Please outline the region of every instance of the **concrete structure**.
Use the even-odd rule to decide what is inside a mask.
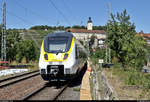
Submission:
[[[86,67],[88,67],[83,77],[80,91],[80,100],[92,100],[91,93],[90,89],[91,91],[90,86],[90,77],[91,69],[89,61],[88,62],[88,66]]]
[[[89,40],[93,34],[95,36],[95,40],[94,47],[103,47],[104,45],[104,44],[106,37],[106,32],[103,30],[91,30],[93,29],[92,25],[93,27],[92,21],[90,16],[89,18],[87,28],[88,29],[68,29],[66,30],[72,32],[75,37],[79,40],[83,41],[84,43],[85,44],[88,40],[89,42]]]

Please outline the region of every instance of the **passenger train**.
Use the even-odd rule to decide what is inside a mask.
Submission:
[[[83,48],[83,47],[79,42],[73,35],[71,32],[58,32],[56,33],[52,33],[47,35],[42,42],[40,54],[39,63],[39,67],[40,73],[43,79],[48,81],[55,80],[66,80],[71,79],[75,76],[78,75],[81,70],[81,69],[86,62],[87,56],[86,52]]]

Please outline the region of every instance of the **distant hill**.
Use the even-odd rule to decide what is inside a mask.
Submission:
[[[53,26],[41,25],[37,25],[39,26],[34,26],[29,29],[32,30],[65,30],[70,28],[81,29],[87,29],[87,27],[82,25],[83,26],[77,25],[75,25],[71,27],[69,26],[66,27],[62,26]],[[93,30],[105,30],[106,32],[107,27],[105,26],[93,26]]]

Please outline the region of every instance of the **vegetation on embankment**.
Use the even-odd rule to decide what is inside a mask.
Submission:
[[[122,65],[118,63],[119,64],[115,64],[112,68],[108,69],[103,69],[107,74],[108,79],[112,80],[110,81],[113,86],[116,90],[115,91],[117,90],[118,95],[121,96],[125,97],[130,96],[130,98],[135,99],[150,99],[150,74],[141,72],[138,71],[133,68],[130,68],[125,71],[124,70],[122,67]],[[116,84],[117,81],[117,86]],[[114,82],[116,83],[113,83]],[[125,94],[122,94],[123,93]]]
[[[19,32],[16,31],[16,33],[13,33],[15,35],[10,37],[9,37],[9,33],[7,33],[7,39],[6,43],[7,42],[12,40],[12,42],[6,44],[8,44],[7,47],[7,52],[8,50],[7,55],[7,60],[11,61],[16,60],[17,62],[21,62],[21,61],[25,56],[27,64],[29,61],[34,61],[38,59],[38,57],[39,51],[38,51],[34,42],[35,41],[29,40],[22,40],[21,35],[20,37]],[[20,39],[18,40],[17,41],[18,37],[18,35]],[[11,31],[12,32],[13,32],[13,30]],[[10,34],[11,35],[12,33]],[[15,39],[17,40],[14,40]]]
[[[5,59],[11,63],[12,61],[16,61],[17,63],[21,63],[22,59],[25,58],[27,63],[31,62],[29,61],[34,61],[38,60],[39,52],[37,49],[36,45],[35,45],[34,41],[30,40],[23,40],[20,34],[19,30],[13,29],[10,29],[6,30],[6,35],[7,33],[6,38],[6,58],[8,59]],[[0,43],[0,51],[1,49],[1,41]],[[0,30],[0,34],[1,32],[2,33],[1,29]],[[1,38],[1,34],[0,35],[0,40]]]
[[[122,13],[117,13],[117,15],[111,14],[111,18],[108,23],[107,26],[107,37],[106,39],[107,47],[111,49],[111,62],[114,63],[119,63],[121,64],[123,69],[126,70],[129,68],[133,68],[136,70],[141,71],[143,66],[147,64],[147,60],[150,52],[150,49],[143,37],[137,36],[136,34],[135,27],[134,23],[131,23],[130,21],[130,17],[127,13],[125,9]],[[92,58],[104,59],[105,62],[106,58],[106,50],[104,49],[98,49],[98,47],[94,53],[91,49],[91,54]],[[91,40],[89,41],[93,44],[93,40]],[[90,45],[90,49],[91,47],[92,45]],[[91,39],[93,39],[92,37]],[[108,58],[107,59],[108,61]]]
[[[113,74],[118,76],[121,80],[123,80],[126,85],[135,85],[140,86],[144,89],[150,89],[150,79],[149,81],[150,77],[150,74],[141,72],[138,71],[133,68],[131,68],[126,71],[124,71],[121,65],[122,64],[117,63],[119,64],[115,64],[112,68],[109,69],[113,71],[112,72]]]
[[[131,23],[130,21],[130,17],[127,13],[125,9],[122,13],[117,13],[117,15],[115,15],[111,14],[111,19],[108,24],[108,34],[107,41],[109,48],[111,48],[113,54],[114,52],[114,56],[112,56],[112,63],[114,64],[113,69],[115,70],[114,73],[119,76],[122,76],[122,78],[127,85],[135,85],[142,86],[143,89],[150,89],[150,83],[149,78],[150,80],[150,75],[148,74],[144,74],[141,72],[144,65],[146,65],[150,50],[146,42],[143,38],[136,35],[134,23]]]
[[[108,47],[114,52],[114,57],[116,57],[121,64],[125,71],[127,69],[125,68],[133,67],[139,70],[141,70],[142,66],[146,64],[148,56],[148,52],[146,48],[147,46],[147,44],[145,40],[141,37],[136,35],[135,27],[134,23],[130,22],[130,17],[127,13],[125,9],[123,12],[115,14],[111,14],[111,20],[109,22],[107,26],[108,28],[107,35],[108,35],[106,39]]]
[[[99,58],[94,58],[94,54],[92,57],[91,55],[92,66],[96,68],[97,71],[101,69],[102,71],[105,71],[106,74],[105,74],[110,81],[110,83],[114,88],[118,95],[120,99],[138,99],[150,99],[150,74],[142,72],[138,70],[133,67],[127,68],[125,71],[124,68],[123,69],[122,64],[118,62],[114,63],[114,65],[109,68],[103,68],[102,70],[99,63],[98,62]],[[91,88],[93,88],[93,84],[95,84],[94,82],[92,85],[91,83]],[[118,59],[113,59],[113,63],[114,62]],[[95,67],[96,65],[98,67]],[[100,76],[99,77],[100,79]]]
[[[121,82],[122,82],[122,86],[118,86],[119,89],[119,87],[128,86],[132,86],[130,91],[134,91],[133,88],[135,86],[140,87],[136,89],[138,90],[142,90],[135,99],[137,99],[137,97],[143,99],[150,99],[150,74],[146,73],[143,73],[142,70],[144,65],[147,65],[147,60],[149,56],[150,51],[150,47],[147,44],[143,37],[137,36],[136,34],[135,27],[134,23],[131,23],[130,21],[130,17],[127,13],[125,9],[122,13],[117,13],[117,15],[111,14],[111,19],[107,25],[107,36],[106,41],[108,46],[111,50],[111,61],[114,65],[105,72],[110,74],[107,76],[111,77],[110,73],[115,76],[115,78]],[[103,59],[105,64],[106,56],[106,49],[96,49],[96,51],[95,52],[91,52],[91,54],[90,58],[94,65],[97,64],[99,59]],[[131,97],[134,96],[132,93]],[[118,84],[120,83],[114,83],[118,85]],[[127,91],[126,89],[122,89],[122,90],[126,90]],[[127,93],[130,94],[130,92]]]

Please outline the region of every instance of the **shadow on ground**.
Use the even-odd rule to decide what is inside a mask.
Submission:
[[[86,62],[79,75],[75,78],[74,78],[72,82],[69,86],[70,87],[72,87],[76,86],[81,85],[83,77],[87,69],[87,62]]]

